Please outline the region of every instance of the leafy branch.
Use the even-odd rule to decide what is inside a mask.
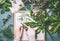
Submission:
[[[7,11],[10,11],[9,7],[13,6],[12,5],[10,1],[11,0],[0,0],[0,9],[2,9],[1,12],[1,14],[3,14]]]

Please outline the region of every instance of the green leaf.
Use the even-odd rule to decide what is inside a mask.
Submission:
[[[49,32],[52,34],[56,33],[58,31],[60,24],[57,24],[55,28],[54,26]]]
[[[27,26],[36,27],[37,27],[37,24],[33,22],[27,22],[25,23]]]
[[[35,30],[36,34],[39,34],[41,31],[41,29],[39,28]]]
[[[26,10],[24,6],[23,8],[19,9],[22,10]]]
[[[54,41],[53,37],[51,33],[52,32],[47,31],[53,41]]]
[[[0,0],[0,8],[2,9],[1,14],[4,14],[5,12],[11,10],[8,8],[12,6],[12,5],[10,1],[11,0]]]
[[[3,41],[1,38],[0,41]]]
[[[6,8],[6,11],[10,11],[10,9],[8,8]]]
[[[10,3],[5,2],[5,4],[7,7],[11,7],[13,5]]]
[[[4,14],[5,12],[5,10],[1,10],[1,14]]]
[[[11,17],[11,15],[6,16],[8,17],[2,19],[4,24],[2,25],[6,25],[5,24]]]
[[[33,12],[34,11],[30,10],[30,16],[33,17]]]
[[[13,35],[10,28],[8,28],[10,27],[6,28],[3,30],[2,31],[3,35],[7,37],[8,38],[13,38]]]
[[[45,17],[47,18],[44,18],[44,22],[46,22],[47,21],[49,17]]]
[[[6,3],[5,2],[6,0],[0,0],[0,4]]]
[[[45,31],[45,29],[42,29],[42,33],[46,32]]]

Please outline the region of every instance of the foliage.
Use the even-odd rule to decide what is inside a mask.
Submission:
[[[21,9],[25,9],[26,7],[26,9],[30,10],[30,17],[37,22],[26,22],[25,24],[29,26],[34,27],[34,28],[37,27],[36,32],[36,34],[39,34],[41,30],[42,31],[48,33],[49,33],[49,34],[51,37],[52,39],[52,35],[57,32],[59,37],[60,35],[60,1],[58,0],[23,0],[24,4],[25,4],[25,8],[23,8]],[[11,4],[9,0],[0,0],[0,8],[2,8],[1,13],[2,14],[6,12],[4,11],[9,11],[9,8],[7,8],[11,6]],[[8,32],[9,28],[8,29],[8,30],[7,29],[3,31],[3,32],[7,31]],[[34,10],[38,10],[38,12],[34,12]],[[35,14],[36,14],[36,15],[35,16]],[[49,27],[50,26],[52,27]],[[51,29],[50,30],[50,28],[51,28]],[[6,35],[6,34],[5,33],[5,35]],[[9,38],[9,35],[8,36]]]
[[[0,0],[0,7],[2,10],[1,9],[1,14],[4,14],[5,12],[11,10],[8,8],[12,6],[12,5],[10,1],[11,0]]]
[[[1,29],[1,34],[2,32],[4,36],[10,39],[13,38],[13,34],[10,28],[12,25],[9,25],[9,26],[5,28],[2,30]]]
[[[60,4],[59,6],[60,2],[59,0],[36,0],[38,1],[34,0],[36,1],[33,0],[31,1],[29,2],[31,2],[31,6],[32,6],[34,7],[29,7],[30,9],[29,8],[30,12],[30,15],[32,19],[36,21],[36,23],[34,22],[28,22],[24,23],[28,26],[31,26],[35,28],[35,27],[39,27],[36,29],[36,34],[40,33],[40,31],[42,31],[48,33],[49,33],[49,34],[51,37],[52,39],[52,35],[57,32],[58,32],[58,36],[60,36]],[[34,14],[34,10],[38,10],[38,14],[35,16]],[[28,2],[27,0],[26,2]],[[26,5],[28,5],[27,3]],[[28,8],[27,7],[27,9],[28,9]],[[51,15],[50,16],[50,14],[51,14]],[[49,27],[50,26],[52,27]],[[49,29],[50,28],[52,29]]]
[[[8,16],[7,17],[2,19],[4,24],[3,23],[3,27],[6,23],[11,17],[12,16],[8,14]]]
[[[0,41],[3,41],[1,38]]]

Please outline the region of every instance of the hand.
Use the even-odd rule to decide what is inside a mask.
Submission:
[[[22,36],[23,30],[23,26],[21,26],[19,27],[14,29],[14,34],[15,38],[21,38]]]
[[[28,28],[27,33],[29,41],[36,41],[35,38],[35,30],[33,28],[29,27]]]
[[[35,36],[35,30],[33,28],[29,27],[28,28],[27,32],[26,32],[28,36]]]

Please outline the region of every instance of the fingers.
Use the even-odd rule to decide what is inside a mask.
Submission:
[[[23,26],[21,26],[21,33],[23,30]]]
[[[29,26],[27,31],[26,32],[27,35],[30,36],[35,36],[35,30]]]
[[[19,26],[21,27],[18,29],[20,29],[20,33],[24,32],[23,31],[23,26]]]

